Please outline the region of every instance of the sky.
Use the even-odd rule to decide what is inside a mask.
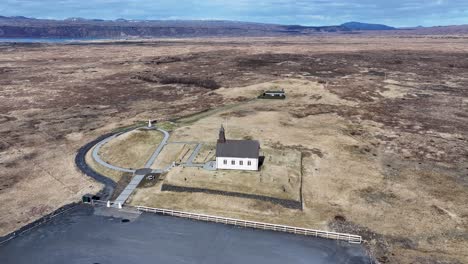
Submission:
[[[284,24],[296,24],[312,26],[329,25],[335,25],[351,21],[385,24],[398,27],[413,26],[427,26],[468,24],[468,0],[294,0],[167,0],[26,0],[0,0],[0,15],[7,16],[23,16],[39,18],[62,19],[71,17],[96,18],[110,20],[119,18],[136,19],[172,20],[176,19],[203,20],[228,20]]]

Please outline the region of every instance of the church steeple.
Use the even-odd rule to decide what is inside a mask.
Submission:
[[[218,143],[225,143],[226,141],[225,135],[225,131],[223,125],[221,125],[221,127],[219,131],[219,134]]]

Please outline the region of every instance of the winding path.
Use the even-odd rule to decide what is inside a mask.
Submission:
[[[86,175],[94,179],[99,182],[104,184],[104,188],[97,194],[102,197],[102,199],[107,200],[111,197],[116,187],[117,183],[111,179],[97,172],[90,167],[86,162],[85,158],[87,153],[98,143],[104,139],[113,135],[115,133],[110,133],[101,136],[94,140],[88,143],[79,149],[75,158],[75,163],[78,169],[79,169]]]
[[[113,204],[116,206],[123,205],[139,184],[144,178],[147,170],[136,170],[138,171],[133,171],[135,174],[131,181],[119,195]],[[164,137],[152,155],[146,163],[144,167],[145,169],[149,169],[156,159],[162,150],[165,145],[166,145],[169,138],[169,133],[163,129],[157,128],[156,129],[164,134]],[[153,173],[160,173],[163,171],[160,169],[156,170],[152,170]],[[101,146],[96,146],[95,150],[99,147]],[[139,171],[144,171],[140,174]],[[113,167],[115,166],[108,164]],[[94,155],[94,150],[93,153]],[[106,142],[108,142],[104,140]]]
[[[169,133],[162,129],[158,128],[156,129],[164,134],[164,138],[163,139],[148,161],[147,162],[144,167],[146,168],[150,168],[162,150],[165,145],[166,145],[169,138]]]
[[[101,158],[99,155],[99,151],[102,146],[111,140],[125,133],[132,131],[132,130],[124,132],[123,132],[116,134],[106,138],[98,143],[95,147],[92,152],[92,156],[95,161],[101,165],[107,168],[123,172],[128,172],[133,173],[136,171],[135,169],[123,168],[110,164],[103,160]],[[148,161],[146,163],[144,167],[144,168],[148,168],[152,165],[164,146],[166,145],[169,138],[169,133],[163,129],[157,128],[156,129],[164,134],[164,138],[163,139]]]
[[[99,155],[99,151],[102,146],[111,140],[123,134],[128,132],[129,131],[125,132],[124,132],[116,134],[106,138],[98,143],[94,148],[92,152],[92,156],[95,161],[101,165],[107,168],[123,172],[128,172],[133,173],[136,171],[131,169],[123,168],[116,166],[110,164],[101,159]]]
[[[86,153],[94,147],[92,151],[92,158],[99,164],[107,168],[118,171],[133,173],[134,175],[131,181],[117,198],[114,204],[117,205],[120,203],[122,206],[128,198],[143,179],[149,169],[152,173],[160,173],[171,168],[173,166],[169,166],[165,168],[151,170],[150,168],[166,144],[170,136],[168,132],[159,128],[147,128],[150,129],[155,129],[164,134],[164,137],[154,152],[145,164],[143,170],[138,170],[127,168],[122,168],[108,163],[99,157],[99,151],[102,146],[111,140],[126,133],[144,127],[136,127],[138,128],[131,129],[118,133],[111,133],[102,136],[80,148],[75,159],[75,163],[79,169],[89,176],[105,184],[105,187],[102,193],[105,200],[109,199],[111,197],[116,185],[116,182],[96,172],[86,164],[85,157]]]

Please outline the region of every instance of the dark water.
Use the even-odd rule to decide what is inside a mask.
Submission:
[[[63,215],[55,218],[50,222],[35,229],[0,246],[0,264],[41,263],[84,263],[89,264],[98,263],[102,264],[113,263],[196,263],[205,264],[238,263],[272,264],[277,263],[369,263],[361,245],[352,245],[344,242],[259,230],[241,228],[220,224],[209,223],[152,214],[144,214],[127,222],[122,222],[122,218],[93,214],[94,208],[87,206],[80,206]]]
[[[0,43],[52,43],[66,43],[83,42],[97,40],[104,40],[106,39],[94,38],[78,38],[74,39],[70,38],[0,38]]]

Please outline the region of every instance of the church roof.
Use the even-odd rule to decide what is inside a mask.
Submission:
[[[254,140],[227,140],[223,143],[217,143],[216,152],[216,157],[221,157],[242,158],[252,158],[259,159],[259,153],[260,145],[258,141]]]

